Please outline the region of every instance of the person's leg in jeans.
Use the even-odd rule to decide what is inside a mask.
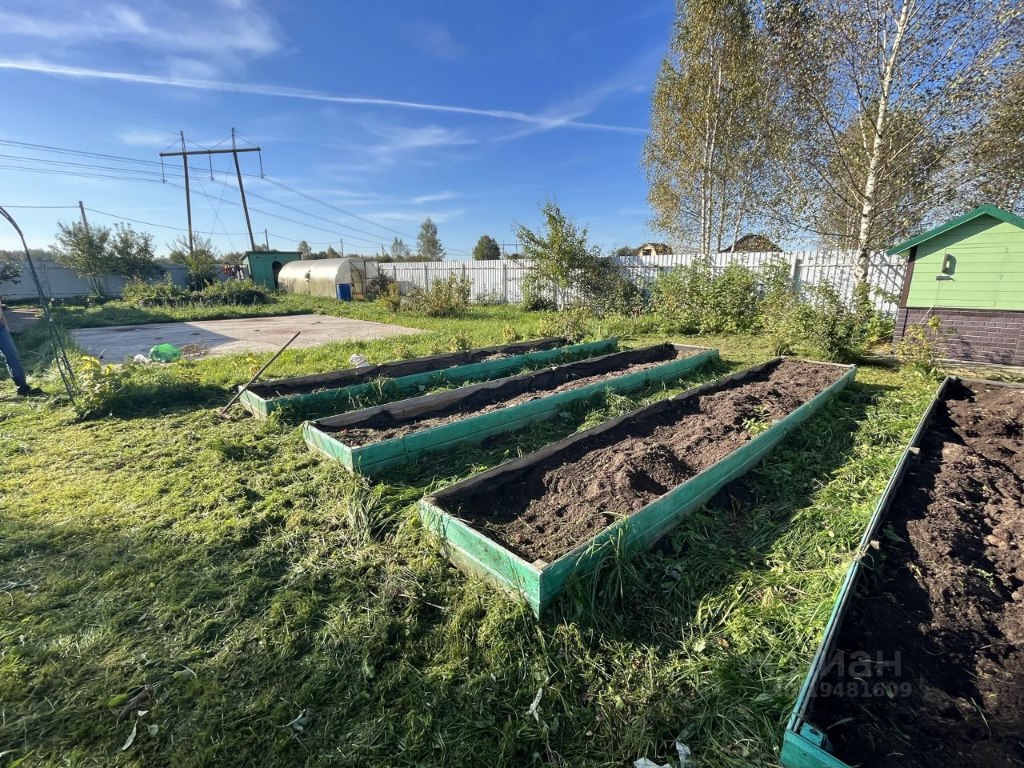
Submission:
[[[6,324],[0,323],[0,354],[4,359],[9,374],[20,392],[24,391],[29,389],[25,371],[19,357],[12,337]]]

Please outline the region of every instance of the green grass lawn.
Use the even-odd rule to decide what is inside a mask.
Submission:
[[[412,504],[427,492],[648,401],[770,356],[755,337],[675,339],[720,347],[725,362],[668,388],[614,397],[482,448],[470,447],[394,471],[380,485],[363,482],[308,451],[295,427],[243,417],[222,422],[214,411],[263,358],[216,358],[180,365],[112,416],[82,422],[66,404],[15,400],[6,381],[0,387],[0,765],[45,766],[523,765],[626,766],[641,756],[667,762],[677,736],[689,743],[700,766],[775,766],[781,734],[853,549],[936,384],[885,368],[861,367],[856,384],[777,448],[766,462],[681,525],[660,550],[614,566],[562,599],[538,622],[518,600],[452,568],[417,522]],[[424,328],[423,336],[287,352],[273,376],[330,369],[359,349],[376,360],[431,351],[460,334],[475,344],[502,343],[506,324],[530,338],[547,319],[508,308],[477,308],[463,321],[389,315],[376,307],[305,300],[286,303],[289,310],[334,312]],[[116,304],[60,311],[66,325],[139,322],[142,314]],[[145,699],[119,719],[124,703],[146,686]],[[662,340],[636,334],[630,346]],[[594,330],[629,330],[621,323]]]

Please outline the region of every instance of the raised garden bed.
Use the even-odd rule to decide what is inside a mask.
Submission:
[[[681,345],[663,344],[640,349],[619,352],[426,396],[365,409],[304,424],[303,434],[310,447],[342,462],[348,469],[370,476],[396,464],[406,463],[421,454],[523,428],[533,422],[555,417],[571,403],[582,401],[608,390],[625,393],[655,382],[674,379],[718,357],[718,351]]]
[[[566,346],[564,338],[548,338],[538,340],[390,362],[317,374],[279,379],[255,384],[239,399],[245,408],[259,418],[266,418],[270,413],[287,407],[295,417],[312,412],[340,412],[351,409],[361,397],[371,393],[384,382],[399,396],[446,384],[456,384],[500,377],[528,366],[564,358],[587,357],[612,351],[617,348],[617,339],[611,339]]]
[[[1024,556],[1024,387],[949,377],[931,403],[873,515],[843,585],[784,736],[781,762],[789,768],[968,766],[979,768],[1024,766]]]
[[[419,502],[421,518],[441,539],[448,555],[457,565],[521,593],[537,614],[564,588],[569,577],[592,570],[610,547],[648,547],[725,485],[759,462],[781,439],[820,408],[855,377],[855,367],[777,359],[639,409],[452,486]]]

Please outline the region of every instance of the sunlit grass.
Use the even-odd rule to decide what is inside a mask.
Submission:
[[[371,485],[307,450],[298,431],[277,421],[220,420],[213,410],[256,363],[241,356],[203,360],[173,369],[179,385],[161,402],[139,402],[133,415],[79,422],[69,407],[6,397],[0,402],[0,754],[25,766],[520,765],[624,766],[642,755],[666,763],[680,735],[705,766],[775,766],[782,728],[824,625],[851,552],[934,387],[932,382],[880,368],[862,367],[856,384],[781,444],[763,464],[683,523],[657,551],[610,561],[602,577],[579,584],[538,622],[522,602],[452,568],[418,524],[413,505],[423,494],[637,406],[770,356],[756,338],[679,339],[722,348],[724,363],[666,387],[598,400],[519,434],[423,459]],[[467,320],[443,321],[403,316],[389,320],[425,329],[425,334],[367,345],[343,344],[285,354],[278,375],[329,369],[356,350],[387,360],[402,343],[419,355],[459,331],[478,344],[501,343],[503,325],[513,323],[529,338],[544,319],[508,308],[478,308]],[[143,717],[117,718],[122,701],[148,683],[155,691]],[[351,304],[344,309],[381,321],[378,309]],[[661,341],[641,328],[629,345]],[[135,744],[121,752],[135,719],[140,723]],[[310,718],[301,731],[287,726],[305,709]],[[527,713],[540,689],[536,718]]]

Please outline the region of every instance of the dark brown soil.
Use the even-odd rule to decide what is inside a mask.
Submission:
[[[923,440],[919,460],[910,467],[883,526],[878,548],[866,562],[870,567],[838,636],[837,647],[849,660],[858,651],[883,664],[854,668],[848,663],[835,664],[824,678],[812,706],[810,720],[826,730],[838,756],[849,764],[890,768],[953,766],[995,767],[1024,766],[1024,558],[1021,550],[1024,528],[1024,389],[955,383]]]
[[[579,544],[591,539],[620,517],[633,514],[647,504],[719,460],[773,422],[782,418],[841,377],[842,368],[787,359],[741,382],[733,382],[686,400],[667,403],[664,411],[643,420],[631,420],[601,434],[582,441],[528,469],[509,482],[476,495],[453,499],[452,510],[464,519],[525,559],[553,561]]]
[[[553,369],[532,377],[538,382],[520,394],[504,394],[500,390],[482,389],[464,401],[427,413],[406,418],[397,418],[389,413],[380,413],[356,426],[339,428],[332,433],[343,443],[353,446],[361,446],[403,436],[434,427],[487,413],[555,394],[576,389],[617,377],[644,371],[690,353],[678,353],[666,344],[664,353],[651,362],[638,362],[634,360],[624,360],[600,373],[587,375],[588,366],[581,366],[575,369]],[[552,380],[565,382],[554,386],[548,386]]]

